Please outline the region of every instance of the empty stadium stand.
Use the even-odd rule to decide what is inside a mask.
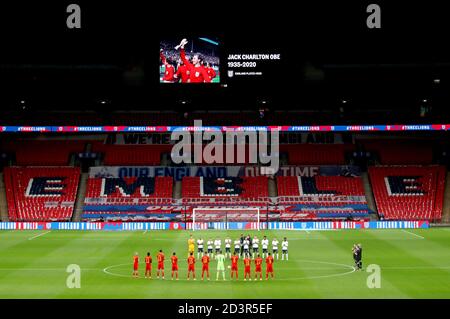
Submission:
[[[257,177],[230,177],[220,178],[198,177],[183,177],[182,184],[182,193],[183,203],[196,202],[200,203],[204,199],[208,199],[206,202],[213,198],[215,203],[228,202],[230,198],[238,198],[242,200],[241,202],[250,201],[256,201],[267,202],[268,194],[268,185],[266,176],[261,176]]]
[[[104,154],[104,165],[160,165],[163,152],[164,153],[170,153],[172,145],[108,145],[100,143],[92,144],[92,151],[102,153]]]
[[[42,165],[53,166],[62,166],[69,165],[70,155],[76,153],[83,152],[85,145],[85,141],[63,140],[18,140],[13,142],[1,145],[3,150],[15,153],[16,161],[16,165],[21,166],[38,166]]]
[[[369,167],[369,173],[374,195],[380,217],[384,219],[406,219],[429,220],[440,220],[442,215],[446,173],[445,167],[441,166],[381,166],[379,167]]]
[[[407,140],[397,139],[390,140],[360,141],[366,151],[375,153],[379,159],[379,162],[384,165],[412,165],[416,164],[425,165],[432,164],[433,156],[432,146],[428,143],[420,142],[412,142]]]
[[[288,163],[292,165],[324,165],[345,164],[345,152],[347,149],[351,149],[352,145],[340,144],[301,144],[297,145],[280,145],[280,153],[286,153],[288,157]]]
[[[86,198],[103,198],[107,201],[114,201],[111,199],[120,198],[172,198],[172,191],[173,179],[170,177],[134,177],[114,178],[89,178],[87,186]]]
[[[353,196],[365,196],[363,185],[360,177],[328,176],[301,177],[293,176],[277,176],[278,190],[278,196],[334,196],[338,195]]]
[[[325,176],[304,177],[290,176],[277,176],[278,194],[278,204],[287,206],[281,217],[285,217],[295,213],[302,213],[302,215],[297,214],[297,218],[306,219],[341,218],[368,218],[369,210],[361,177]]]
[[[7,199],[9,219],[12,221],[47,221],[52,220],[56,221],[69,220],[72,215],[76,198],[78,183],[79,183],[80,169],[71,167],[10,167],[4,169],[4,177]]]
[[[117,218],[125,218],[128,216],[147,215],[157,211],[150,209],[165,205],[169,205],[172,203],[173,181],[172,177],[141,177],[119,178],[94,178],[90,177],[87,182],[86,196],[84,200],[84,205],[82,219],[95,219],[102,218],[106,219]]]

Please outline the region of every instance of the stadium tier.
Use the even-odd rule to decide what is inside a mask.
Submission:
[[[361,177],[325,176],[304,177],[290,176],[277,176],[278,198],[278,204],[285,205],[290,208],[285,212],[283,217],[287,218],[289,214],[298,213],[297,218],[317,219],[324,218],[365,218],[369,217],[369,210]]]
[[[80,169],[71,167],[9,167],[4,169],[4,179],[7,199],[9,218],[12,221],[58,221],[69,220],[72,216],[75,203],[80,175]]]
[[[369,167],[369,173],[374,195],[380,217],[387,219],[416,219],[423,220],[432,219],[439,220],[442,215],[446,170],[444,166],[397,166],[383,167]]]
[[[22,140],[18,142],[2,143],[1,148],[5,152],[15,153],[16,165],[22,166],[29,165],[65,166],[64,165],[69,165],[70,155],[74,153],[84,152],[84,141],[64,140],[45,141],[45,140]]]
[[[162,153],[170,153],[172,145],[107,145],[98,143],[93,145],[93,151],[105,154],[104,155],[104,165],[158,165],[161,163]]]
[[[349,148],[349,146],[344,144],[335,144],[331,145],[321,144],[306,144],[302,145],[280,145],[280,153],[287,153],[288,159],[288,163],[294,165],[307,165],[309,164],[320,165],[345,164],[345,150]]]
[[[156,213],[152,208],[159,208],[163,205],[171,205],[172,201],[173,183],[172,177],[131,177],[127,178],[111,177],[92,177],[88,179],[82,219],[126,219],[129,217],[135,219],[146,219],[146,215],[152,214],[152,211]],[[171,209],[167,210],[170,214]]]
[[[432,164],[433,158],[433,151],[431,145],[423,142],[417,143],[413,143],[410,141],[406,141],[399,139],[401,140],[379,141],[360,141],[366,151],[376,154],[381,164],[386,165],[408,165],[419,164],[421,165]]]

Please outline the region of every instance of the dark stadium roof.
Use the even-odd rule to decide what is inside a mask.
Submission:
[[[27,4],[24,8],[19,4],[2,7],[4,18],[0,19],[0,32],[3,40],[0,56],[1,109],[17,110],[22,108],[21,101],[26,101],[27,109],[44,110],[97,110],[126,109],[156,110],[217,109],[256,110],[262,106],[275,109],[312,109],[337,110],[344,105],[349,110],[389,109],[418,110],[423,100],[433,107],[433,112],[441,113],[450,101],[450,55],[446,44],[449,28],[444,10],[436,5],[395,7],[391,4],[382,4],[382,30],[368,30],[365,25],[367,3],[353,4],[317,4],[292,8],[288,5],[274,4],[266,7],[252,3],[234,7],[231,3],[203,8],[211,11],[215,21],[206,25],[201,18],[183,23],[166,23],[164,8],[149,4],[144,8],[142,4],[95,6],[89,2],[82,4],[82,30],[68,30],[65,26],[65,4]],[[229,81],[224,85],[181,86],[160,84],[158,79],[159,41],[166,36],[179,37],[205,33],[217,35],[229,51],[236,50],[280,52],[283,58],[280,66],[266,69],[264,79]],[[167,8],[175,17],[180,5],[171,1]],[[196,11],[183,5],[183,15],[195,15]],[[227,63],[222,56],[222,65]]]

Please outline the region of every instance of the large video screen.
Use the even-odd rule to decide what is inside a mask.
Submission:
[[[160,83],[220,83],[220,60],[219,53],[220,43],[217,37],[207,37],[200,36],[196,37],[183,37],[160,40],[160,62],[159,67],[160,79]]]

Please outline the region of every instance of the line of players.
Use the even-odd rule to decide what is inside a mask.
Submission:
[[[214,256],[217,261],[217,268],[216,281],[219,280],[220,273],[222,273],[222,277],[225,282],[225,256],[221,250]],[[165,256],[162,250],[160,250],[157,256],[157,278],[165,279],[164,266]],[[195,263],[197,262],[192,251],[187,258],[188,269],[187,280],[190,280],[191,273],[193,280],[196,280]],[[235,251],[231,257],[231,266],[227,267],[231,269],[231,279],[238,280],[238,264],[239,256],[236,251]],[[266,269],[265,277],[267,281],[269,278],[274,278],[274,272],[273,267],[274,259],[269,252],[266,258],[265,257]],[[206,274],[207,280],[210,280],[210,275],[209,271],[210,257],[206,253],[201,259],[202,268],[201,279],[204,280]],[[178,257],[174,251],[170,259],[171,260],[172,268],[171,279],[179,280],[178,271]],[[255,267],[255,280],[259,279],[262,280],[262,270],[263,258],[258,254],[254,261]],[[251,266],[252,262],[248,254],[244,257],[244,281],[248,280],[251,281]],[[152,258],[149,252],[145,258],[146,269],[145,272],[145,278],[152,279]],[[137,252],[133,257],[133,278],[139,278],[139,257]]]
[[[259,254],[261,245],[262,251],[262,258],[268,257],[269,251],[269,240],[266,236],[260,241],[257,236],[251,237],[250,235],[244,236],[242,233],[240,237],[233,242],[228,236],[224,241],[225,247],[225,257],[231,258],[231,247],[234,246],[234,252],[242,257],[243,256],[251,256],[253,260]],[[217,238],[214,240],[209,238],[206,242],[206,248],[207,246],[206,255],[215,257],[222,248],[222,243],[221,239]],[[288,259],[289,256],[288,249],[289,244],[286,236],[281,243],[281,252],[282,250],[281,260]],[[197,258],[199,258],[205,254],[204,245],[205,247],[205,241],[202,237],[196,240],[197,248]],[[279,260],[279,241],[275,237],[272,241],[272,253],[275,259]],[[188,241],[188,247],[189,253],[194,253],[194,241],[191,235]],[[214,253],[212,252],[214,247]]]

